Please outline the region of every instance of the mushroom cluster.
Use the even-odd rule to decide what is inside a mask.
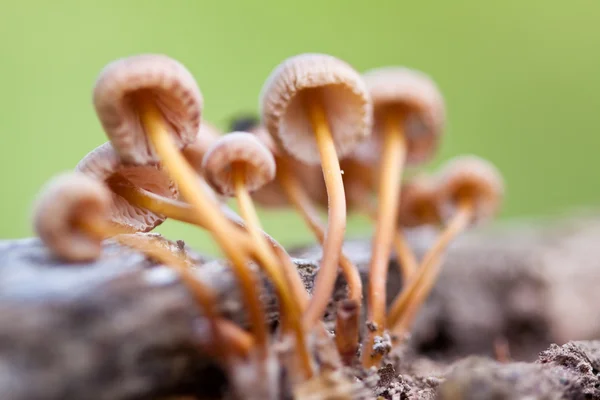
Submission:
[[[421,165],[433,157],[445,126],[445,101],[433,81],[421,72],[399,67],[381,68],[361,74],[344,61],[324,54],[304,54],[289,58],[275,68],[266,81],[260,97],[260,117],[235,120],[233,132],[224,135],[202,118],[203,97],[192,74],[180,63],[164,55],[140,55],[114,61],[102,70],[93,91],[93,105],[109,141],[86,155],[72,172],[64,173],[51,180],[41,192],[33,213],[36,233],[55,256],[75,263],[93,260],[102,255],[102,240],[109,239],[141,252],[176,271],[196,301],[210,328],[203,349],[227,371],[233,392],[244,398],[268,399],[289,398],[352,398],[357,390],[357,377],[343,375],[357,369],[377,368],[385,356],[402,341],[439,275],[445,249],[459,234],[474,225],[490,219],[497,212],[503,196],[502,176],[488,161],[472,156],[457,157],[432,175],[422,174],[403,180],[404,167]],[[155,236],[139,234],[159,226],[168,217],[206,229],[218,245],[237,282],[248,317],[248,327],[237,326],[219,314],[216,293],[192,274],[190,261],[158,242]],[[290,207],[298,211],[323,250],[312,293],[308,293],[294,264],[285,249],[263,230],[254,204],[264,207]],[[364,305],[362,276],[343,250],[347,212],[365,213],[375,225]],[[427,225],[439,228],[439,238],[421,260],[417,260],[405,238],[404,229]],[[275,330],[268,328],[260,296],[258,269],[272,282],[279,300],[281,322]],[[405,285],[388,308],[386,282],[391,252],[395,252]],[[336,303],[335,330],[329,332],[324,319],[339,272],[347,283],[347,297]],[[239,216],[225,205],[230,196],[238,203]],[[334,397],[314,397],[315,391],[327,389]],[[327,219],[322,221],[321,208],[327,212]]]

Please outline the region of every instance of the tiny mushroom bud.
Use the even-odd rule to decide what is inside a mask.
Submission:
[[[440,174],[437,189],[440,207],[446,211],[447,221],[446,227],[432,247],[424,257],[421,266],[409,284],[401,293],[392,304],[388,317],[388,323],[395,331],[402,332],[406,330],[414,317],[415,310],[420,307],[427,297],[435,283],[442,264],[441,260],[443,253],[451,242],[455,238],[471,225],[489,219],[498,211],[503,195],[503,181],[501,175],[492,164],[482,159],[471,156],[463,156],[448,162]]]
[[[203,160],[202,169],[210,185],[220,194],[231,196],[237,193],[238,186],[242,186],[249,192],[256,190],[274,179],[276,170],[275,161],[271,152],[252,134],[240,132],[236,132],[225,135],[208,148]]]
[[[197,84],[187,69],[176,61],[161,55],[141,55],[118,60],[108,65],[100,75],[94,90],[94,103],[99,118],[116,151],[124,161],[139,164],[161,161],[179,188],[199,220],[205,220],[207,228],[231,262],[231,266],[239,281],[250,316],[259,354],[265,358],[267,354],[266,347],[268,338],[263,310],[255,290],[255,283],[247,264],[249,257],[246,251],[240,251],[239,243],[234,240],[236,227],[226,218],[217,202],[198,185],[198,176],[181,153],[181,149],[196,140],[199,131],[203,99]]]
[[[99,257],[102,251],[102,240],[112,235],[118,228],[108,224],[112,200],[110,191],[101,183],[79,173],[65,173],[54,178],[46,184],[38,198],[34,207],[33,221],[36,233],[54,254],[69,261],[76,262],[90,261]],[[128,232],[124,228],[121,233]]]
[[[373,101],[374,115],[372,140],[380,142],[373,145],[382,147],[379,170],[377,220],[373,243],[372,255],[369,271],[369,292],[368,296],[369,312],[368,319],[377,329],[368,331],[363,349],[371,349],[376,336],[381,336],[385,330],[386,286],[389,255],[392,247],[397,218],[401,178],[405,163],[414,164],[422,162],[430,158],[436,148],[445,120],[445,111],[443,99],[436,86],[427,76],[422,73],[405,68],[378,68],[363,75]],[[373,352],[366,350],[363,354],[363,365],[367,367],[378,365],[383,355],[379,352]],[[368,161],[375,161],[371,156]]]
[[[274,70],[263,87],[261,99],[262,115],[266,128],[281,148],[289,155],[309,164],[321,163],[328,196],[328,231],[325,237],[323,255],[311,301],[304,315],[306,327],[313,327],[321,318],[329,301],[333,289],[346,226],[346,209],[344,189],[338,157],[342,157],[352,151],[355,145],[370,133],[372,118],[372,109],[369,95],[359,74],[348,64],[332,56],[320,54],[304,54],[287,59]]]
[[[240,211],[256,247],[256,253],[262,267],[273,281],[281,300],[282,306],[282,312],[285,316],[285,320],[295,335],[298,355],[304,369],[305,378],[312,376],[312,368],[310,358],[306,348],[301,317],[301,306],[298,299],[294,297],[294,289],[290,290],[290,278],[295,277],[296,286],[303,286],[291,260],[282,265],[289,270],[284,274],[280,267],[278,257],[268,242],[261,227],[259,219],[249,193],[258,189],[274,179],[276,168],[274,157],[267,147],[260,142],[253,134],[242,132],[234,132],[220,138],[209,148],[204,157],[202,167],[207,181],[220,194],[236,197]]]

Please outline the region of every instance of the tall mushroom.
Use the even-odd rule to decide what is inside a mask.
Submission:
[[[480,158],[472,156],[462,156],[448,162],[439,175],[437,187],[437,195],[442,214],[446,220],[446,227],[432,247],[423,258],[420,269],[413,279],[391,306],[388,316],[389,327],[395,331],[402,331],[407,328],[406,323],[410,321],[407,317],[407,311],[419,307],[426,298],[435,283],[441,267],[441,256],[452,240],[471,225],[481,223],[494,216],[498,210],[502,201],[504,184],[501,175],[492,164]]]
[[[248,254],[240,250],[232,239],[235,235],[235,228],[223,214],[215,200],[206,194],[198,184],[198,177],[179,150],[193,142],[199,130],[203,99],[195,80],[186,68],[178,62],[163,55],[139,55],[115,61],[107,66],[101,73],[94,88],[93,99],[97,114],[113,146],[124,162],[142,165],[161,161],[199,218],[204,219],[208,230],[231,262],[231,266],[241,287],[242,294],[249,311],[251,322],[259,353],[266,357],[268,336],[262,306],[255,290],[256,282],[247,264]]]
[[[346,63],[332,56],[319,54],[302,54],[285,60],[271,74],[262,90],[261,102],[263,119],[269,132],[277,143],[290,155],[308,164],[321,164],[329,200],[327,232],[323,247],[323,254],[311,301],[304,315],[305,327],[311,328],[320,320],[330,299],[337,273],[337,268],[346,228],[346,208],[343,182],[338,158],[350,152],[357,143],[368,135],[371,127],[372,111],[370,98],[359,74]]]
[[[300,215],[319,243],[323,246],[325,239],[325,230],[316,205],[326,201],[326,196],[321,195],[326,192],[324,186],[323,175],[319,167],[303,164],[294,159],[284,157],[264,127],[256,122],[254,126],[247,125],[248,129],[272,151],[277,167],[275,180],[253,194],[258,201],[271,207],[291,204]],[[338,305],[336,324],[336,343],[345,363],[350,363],[358,347],[359,319],[362,303],[362,283],[360,274],[357,268],[342,251],[339,260],[340,267],[348,285],[348,298]]]
[[[103,240],[112,237],[119,243],[144,253],[175,270],[189,289],[194,298],[201,307],[212,328],[213,336],[212,344],[217,347],[214,355],[223,356],[232,349],[246,352],[248,345],[247,335],[240,329],[223,320],[218,316],[216,308],[217,304],[216,294],[208,287],[194,277],[185,260],[155,242],[157,238],[145,237],[145,241],[135,236],[121,234],[131,232],[131,228],[121,224],[122,217],[114,218],[113,201],[111,191],[101,182],[78,172],[56,175],[42,190],[34,207],[33,220],[36,233],[54,254],[72,262],[90,261],[99,257],[101,253]],[[226,335],[230,348],[224,347],[220,340],[222,333]]]
[[[298,356],[306,377],[310,377],[312,373],[311,362],[306,347],[301,319],[301,306],[299,302],[294,296],[289,277],[293,275],[298,277],[296,269],[291,262],[282,265],[293,268],[292,272],[287,270],[287,277],[281,270],[277,256],[264,235],[250,193],[274,179],[276,167],[275,160],[269,150],[252,134],[241,132],[234,132],[222,137],[207,149],[203,159],[202,170],[208,182],[219,194],[236,198],[238,206],[254,244],[259,262],[273,282],[282,301],[282,313],[284,320],[295,336]]]
[[[393,67],[377,69],[366,73],[363,77],[373,100],[374,110],[373,139],[377,141],[382,149],[379,171],[377,219],[373,241],[369,277],[368,303],[369,309],[368,319],[373,329],[368,330],[364,343],[362,357],[363,365],[367,367],[378,365],[383,354],[371,350],[377,336],[381,336],[385,330],[386,296],[386,286],[388,265],[396,223],[402,173],[405,163],[413,164],[422,162],[432,156],[443,128],[445,116],[444,102],[435,84],[424,74],[410,69]]]

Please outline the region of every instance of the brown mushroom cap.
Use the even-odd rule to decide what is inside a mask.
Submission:
[[[372,121],[372,107],[369,95],[359,74],[348,64],[332,56],[320,54],[302,54],[286,60],[273,71],[263,87],[261,96],[262,116],[266,127],[275,140],[286,152],[305,163],[318,164],[320,160],[313,129],[307,110],[306,101],[312,98],[317,99],[324,108],[338,156],[342,157],[352,151],[356,143],[369,135]]]
[[[89,261],[97,258],[102,253],[102,240],[87,234],[77,226],[77,221],[81,221],[90,216],[97,217],[108,216],[111,205],[111,194],[108,188],[98,181],[79,173],[66,173],[57,176],[48,182],[42,190],[35,204],[33,217],[34,229],[42,241],[59,257],[75,262]]]
[[[182,148],[195,140],[199,130],[203,100],[202,96],[195,80],[188,70],[180,63],[164,55],[147,54],[117,60],[107,65],[100,74],[93,91],[93,101],[99,119],[107,135],[121,158],[124,162],[144,165],[159,160],[148,140],[136,109],[136,96],[145,96],[152,99],[165,119],[168,130],[176,144]]]
[[[172,199],[177,199],[179,194],[176,186],[159,164],[151,165],[124,165],[109,141],[93,150],[80,161],[76,167],[76,171],[80,172],[100,182],[107,182],[119,175],[127,179],[136,186],[158,195]],[[121,225],[128,226],[137,231],[148,232],[165,221],[166,217],[129,203],[126,199],[113,193],[109,216],[110,220]]]
[[[183,154],[186,159],[198,174],[202,175],[202,161],[204,156],[208,150],[223,134],[213,125],[204,121],[202,121],[196,140],[183,149]]]
[[[504,184],[501,174],[490,162],[475,156],[460,156],[447,162],[443,169],[439,174],[438,194],[442,208],[443,215],[447,217],[453,215],[462,197],[472,198],[473,210],[472,223],[482,222],[493,217],[499,210],[504,194]]]
[[[234,132],[222,137],[210,147],[204,157],[202,167],[207,181],[218,193],[232,196],[235,192],[233,173],[235,165],[243,166],[245,186],[251,192],[259,188],[274,179],[276,170],[275,161],[271,152],[252,134],[245,132]]]
[[[404,114],[404,132],[407,144],[407,164],[418,164],[429,160],[436,151],[445,123],[445,107],[444,100],[437,86],[430,77],[419,71],[401,67],[386,67],[372,70],[365,73],[363,77],[372,99],[374,112],[373,131],[373,140],[381,140],[385,113],[392,107],[400,109]]]
[[[398,221],[401,226],[410,227],[415,227],[425,225],[437,225],[440,221],[438,195],[435,180],[428,176],[420,175],[415,177],[411,180],[403,184],[401,192],[401,197],[398,212]]]

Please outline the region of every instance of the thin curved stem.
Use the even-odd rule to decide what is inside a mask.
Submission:
[[[395,332],[403,332],[411,322],[417,309],[420,307],[429,294],[435,283],[442,266],[441,259],[443,253],[454,238],[464,231],[468,227],[472,214],[472,207],[469,201],[461,202],[457,211],[450,222],[432,247],[424,257],[420,267],[413,278],[401,293],[397,296],[392,305],[388,314],[388,326]]]
[[[134,185],[123,177],[115,176],[107,182],[110,188],[114,193],[128,201],[129,203],[175,220],[191,224],[207,229],[207,223],[204,218],[193,212],[193,208],[187,203],[157,195]],[[234,241],[246,249],[252,249],[249,237],[240,229],[232,229],[230,233],[232,235],[230,240]]]
[[[231,266],[240,286],[243,299],[248,310],[253,333],[260,354],[263,359],[267,355],[268,333],[265,323],[265,315],[256,288],[257,280],[247,264],[249,260],[245,251],[240,251],[237,244],[231,240],[233,229],[231,223],[222,213],[217,203],[206,195],[196,183],[197,175],[185,159],[175,144],[166,128],[164,119],[154,103],[143,97],[137,103],[141,121],[148,134],[148,139],[173,179],[178,185],[184,197],[191,205],[198,219],[205,219],[207,229],[231,262]]]
[[[296,340],[296,350],[305,379],[309,379],[313,375],[311,359],[308,353],[301,318],[301,311],[299,303],[294,300],[285,275],[281,272],[279,261],[263,234],[262,228],[252,200],[246,186],[243,167],[233,166],[233,172],[234,190],[240,212],[255,246],[255,252],[260,264],[274,284],[281,301],[281,312],[294,335]]]
[[[317,274],[312,298],[304,315],[304,324],[310,330],[322,317],[329,302],[333,291],[336,278],[339,259],[342,248],[346,226],[346,206],[343,182],[338,157],[333,139],[323,106],[313,98],[307,104],[309,108],[309,116],[313,129],[320,156],[322,169],[328,196],[328,227],[323,246],[323,254],[319,270]]]
[[[278,173],[277,178],[280,185],[289,201],[300,215],[319,243],[323,246],[325,239],[324,228],[317,210],[315,206],[298,180],[289,169],[284,160],[278,161]],[[339,263],[345,278],[348,284],[348,298],[355,301],[359,304],[359,309],[362,301],[362,281],[358,269],[348,258],[343,251],[340,254]]]
[[[377,221],[373,240],[371,260],[369,272],[369,282],[368,301],[369,309],[368,320],[374,328],[368,330],[363,347],[362,362],[365,367],[377,366],[382,358],[382,353],[372,351],[375,337],[383,334],[385,328],[386,302],[386,287],[389,259],[396,225],[402,173],[406,152],[405,138],[402,126],[402,115],[399,113],[389,112],[385,122],[385,136],[382,162],[380,167],[381,177],[379,184],[377,216]]]
[[[362,302],[362,280],[358,269],[342,251],[339,260],[340,265],[348,286],[348,300],[338,306],[338,316],[336,320],[336,345],[340,354],[347,364],[351,364],[351,359],[355,355],[359,340],[359,318]],[[285,160],[281,159],[277,162],[278,168],[277,179],[290,203],[299,213],[320,244],[323,245],[325,237],[324,230],[317,209],[295,176],[289,169]],[[352,314],[348,310],[348,304],[352,304]]]

